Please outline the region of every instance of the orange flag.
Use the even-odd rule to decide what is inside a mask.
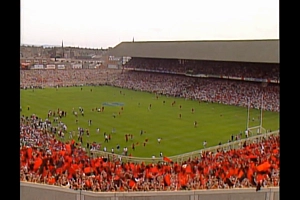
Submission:
[[[167,162],[171,162],[173,161],[169,158],[164,156],[163,159],[163,160]]]
[[[257,171],[261,172],[262,171],[267,171],[270,167],[271,166],[269,162],[267,161],[257,166]]]

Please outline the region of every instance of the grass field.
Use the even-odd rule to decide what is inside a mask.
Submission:
[[[163,96],[156,97],[155,95],[147,92],[141,92],[107,86],[100,86],[94,87],[79,87],[51,88],[31,90],[20,90],[20,104],[22,108],[21,115],[29,116],[34,113],[40,118],[45,119],[49,110],[57,111],[58,108],[67,112],[67,116],[61,119],[67,126],[69,131],[75,130],[79,127],[90,129],[90,136],[88,139],[84,134],[84,141],[102,143],[102,147],[106,146],[109,152],[113,147],[116,151],[116,145],[119,144],[122,150],[124,146],[128,147],[128,152],[137,157],[145,157],[149,158],[154,154],[158,158],[160,151],[166,156],[171,156],[197,150],[203,148],[202,144],[205,139],[207,142],[207,146],[215,146],[220,142],[224,143],[228,141],[232,134],[235,135],[245,131],[247,120],[247,108],[217,104],[218,103],[208,103]],[[275,130],[279,129],[279,113],[263,111],[263,127],[269,130]],[[258,126],[260,122],[258,118],[260,115],[260,110],[250,109],[249,114],[250,117],[249,126]],[[77,113],[80,106],[84,109],[84,116],[78,115],[78,124],[76,124],[76,118],[72,113],[73,108]],[[112,135],[111,139],[108,143],[104,143],[104,132]],[[125,139],[125,134],[133,134],[133,139],[126,142]],[[105,108],[104,112],[97,112],[93,109],[102,107],[103,105]],[[134,151],[130,148],[133,142],[136,146]],[[194,121],[198,121],[198,126],[194,128]],[[69,139],[69,134],[65,133],[65,140]],[[159,145],[156,139],[160,137],[162,139]],[[146,139],[149,140],[144,148],[143,144]],[[90,127],[87,120],[92,120],[92,124]],[[97,128],[100,128],[100,133],[95,132]],[[116,133],[111,133],[114,127]],[[175,101],[175,106],[170,104]],[[142,129],[144,133],[140,135]]]

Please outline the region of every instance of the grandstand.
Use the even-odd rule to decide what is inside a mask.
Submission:
[[[55,177],[48,168],[53,168],[51,163],[36,154],[28,157],[28,149],[36,153],[31,147],[21,147],[21,181],[35,182],[62,186],[76,190],[121,192],[126,191],[166,191],[241,188],[279,187],[279,175],[279,142],[280,130],[267,131],[263,126],[263,110],[279,112],[279,40],[254,40],[252,41],[178,41],[156,42],[123,42],[118,45],[108,52],[115,62],[109,63],[111,68],[99,69],[80,69],[76,68],[62,69],[37,69],[21,70],[21,88],[52,87],[61,87],[79,85],[107,85],[119,87],[194,100],[254,108],[260,110],[259,124],[250,123],[252,117],[248,110],[246,127],[252,137],[217,146],[167,158],[150,159],[122,156],[121,160],[113,154],[101,151],[94,151],[91,158],[80,150],[59,142],[61,148],[71,152],[71,156],[55,155],[60,167],[56,166]],[[27,131],[42,133],[27,126],[27,123],[36,123],[35,119],[24,119],[20,135],[28,137]],[[30,169],[25,163],[31,158],[36,159]],[[75,151],[77,155],[82,155],[82,161],[72,157]],[[52,143],[54,139],[47,136],[47,144]],[[28,176],[32,172],[38,175]],[[45,148],[43,153],[48,154]],[[76,166],[76,170],[70,168]]]

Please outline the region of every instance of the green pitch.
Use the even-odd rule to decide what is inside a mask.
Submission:
[[[120,144],[120,154],[124,146],[128,148],[128,153],[135,157],[145,157],[150,158],[153,154],[158,158],[161,151],[166,156],[172,156],[197,150],[203,148],[202,144],[205,139],[208,147],[217,145],[219,142],[226,143],[231,137],[231,135],[236,135],[242,132],[244,137],[244,132],[247,122],[247,108],[210,103],[187,100],[180,98],[161,96],[146,92],[135,91],[107,86],[99,86],[95,87],[75,87],[36,89],[20,90],[20,104],[22,108],[21,115],[27,116],[34,114],[43,119],[47,118],[48,110],[57,111],[58,108],[67,112],[67,116],[60,119],[67,125],[68,129],[65,135],[65,140],[69,139],[69,131],[76,131],[76,135],[74,138],[77,142],[77,128],[80,127],[91,130],[89,139],[84,135],[83,145],[85,146],[86,141],[101,143],[102,147],[106,146],[109,153],[113,147],[116,153],[116,145]],[[263,111],[263,127],[268,130],[279,130],[279,113]],[[260,110],[250,109],[249,114],[249,127],[260,125]],[[111,135],[111,139],[108,143],[104,143],[104,132]],[[78,121],[76,124],[76,118],[72,113],[73,109],[78,112]],[[133,138],[129,138],[127,142],[125,140],[125,134],[132,134]],[[97,112],[95,108],[101,108],[103,105],[105,109],[103,112]],[[79,107],[84,108],[84,116],[80,116]],[[131,149],[133,142],[135,145],[135,150]],[[158,144],[157,138],[161,138],[161,143]],[[92,120],[92,123],[89,127],[88,120]],[[149,139],[145,146],[143,145],[146,139]],[[197,121],[197,127],[193,126],[195,121]],[[97,133],[97,128],[100,128],[100,133]],[[139,134],[143,129],[143,135]],[[175,100],[175,105],[171,105]]]

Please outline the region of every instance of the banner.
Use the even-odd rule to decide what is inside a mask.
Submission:
[[[213,78],[218,78],[221,76],[219,75],[207,74],[206,77]],[[228,79],[228,76],[222,76],[222,78],[224,78]]]
[[[270,82],[271,83],[279,83],[279,80],[275,80],[271,79]]]
[[[209,76],[206,74],[197,74],[193,76],[196,77],[200,77],[205,78]]]
[[[227,78],[234,80],[242,80],[242,77],[230,76]]]
[[[65,69],[65,65],[57,65],[57,69]]]
[[[34,66],[33,65],[31,69],[44,69],[44,65],[36,64]]]
[[[117,65],[109,64],[108,63],[108,68],[111,69],[118,69],[118,66]]]
[[[72,67],[74,69],[82,69],[82,64],[73,64]]]
[[[55,69],[55,65],[49,65],[51,64],[47,65],[46,64],[46,69]]]

